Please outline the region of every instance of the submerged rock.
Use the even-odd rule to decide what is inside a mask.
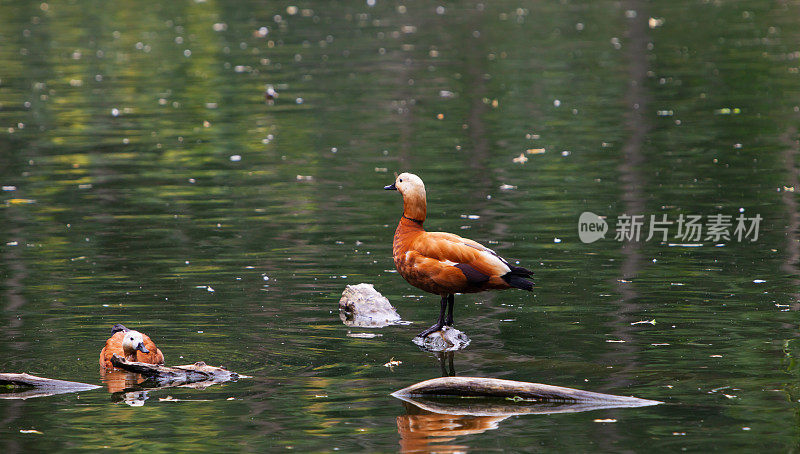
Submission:
[[[370,327],[377,328],[387,326],[401,320],[395,309],[384,296],[377,291],[372,284],[362,283],[355,285],[347,285],[339,302],[339,312],[340,318],[345,325],[353,327]]]
[[[423,349],[429,351],[434,352],[455,351],[463,349],[467,347],[471,341],[467,335],[459,330],[446,326],[441,330],[433,333],[424,338],[416,337],[411,341]]]

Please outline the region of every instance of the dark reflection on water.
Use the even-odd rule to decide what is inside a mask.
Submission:
[[[449,365],[409,342],[436,311],[437,296],[423,295],[392,272],[391,237],[401,206],[381,190],[395,171],[410,170],[424,177],[429,194],[428,228],[464,234],[536,271],[533,294],[512,291],[459,296],[457,325],[473,342],[451,362],[459,375],[518,379],[667,401],[667,406],[507,418],[502,423],[440,420],[474,432],[440,443],[462,450],[601,450],[768,448],[791,451],[798,443],[796,387],[797,231],[798,7],[792,3],[501,2],[364,2],[283,4],[194,2],[151,5],[124,1],[109,5],[7,1],[0,12],[0,370],[106,385],[98,371],[97,356],[113,323],[135,326],[154,338],[171,365],[203,361],[254,377],[210,388],[151,391],[141,409],[113,402],[107,389],[21,401],[0,401],[3,452],[115,448],[143,450],[192,449],[389,451],[399,449],[398,419],[408,414],[388,393],[450,370]],[[615,219],[620,215],[739,214],[763,216],[759,240],[685,247],[650,240],[627,246],[608,237],[587,245],[578,240],[576,220],[586,210]],[[372,282],[413,325],[357,330],[376,337],[349,337],[335,306],[346,283]],[[263,103],[267,83],[281,92],[274,106]]]

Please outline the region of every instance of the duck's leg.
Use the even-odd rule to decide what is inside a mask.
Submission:
[[[445,323],[445,326],[452,326],[454,321],[453,318],[454,296],[454,294],[450,294],[449,296],[448,294],[448,304],[447,315]]]
[[[434,332],[438,331],[442,329],[445,323],[445,314],[447,306],[448,300],[447,295],[443,295],[440,304],[440,312],[439,317],[437,323],[420,333],[419,333],[417,337],[424,338]]]

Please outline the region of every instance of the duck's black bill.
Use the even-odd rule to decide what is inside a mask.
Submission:
[[[149,351],[148,349],[144,347],[143,343],[139,343],[136,348],[136,350],[138,350],[144,353],[149,353]]]
[[[384,189],[387,190],[397,190],[397,189],[394,183],[393,184],[385,186]]]

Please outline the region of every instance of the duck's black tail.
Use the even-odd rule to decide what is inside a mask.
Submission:
[[[500,277],[511,286],[517,288],[528,291],[532,291],[534,283],[526,279],[532,276],[533,272],[525,268],[509,265],[511,271]]]

